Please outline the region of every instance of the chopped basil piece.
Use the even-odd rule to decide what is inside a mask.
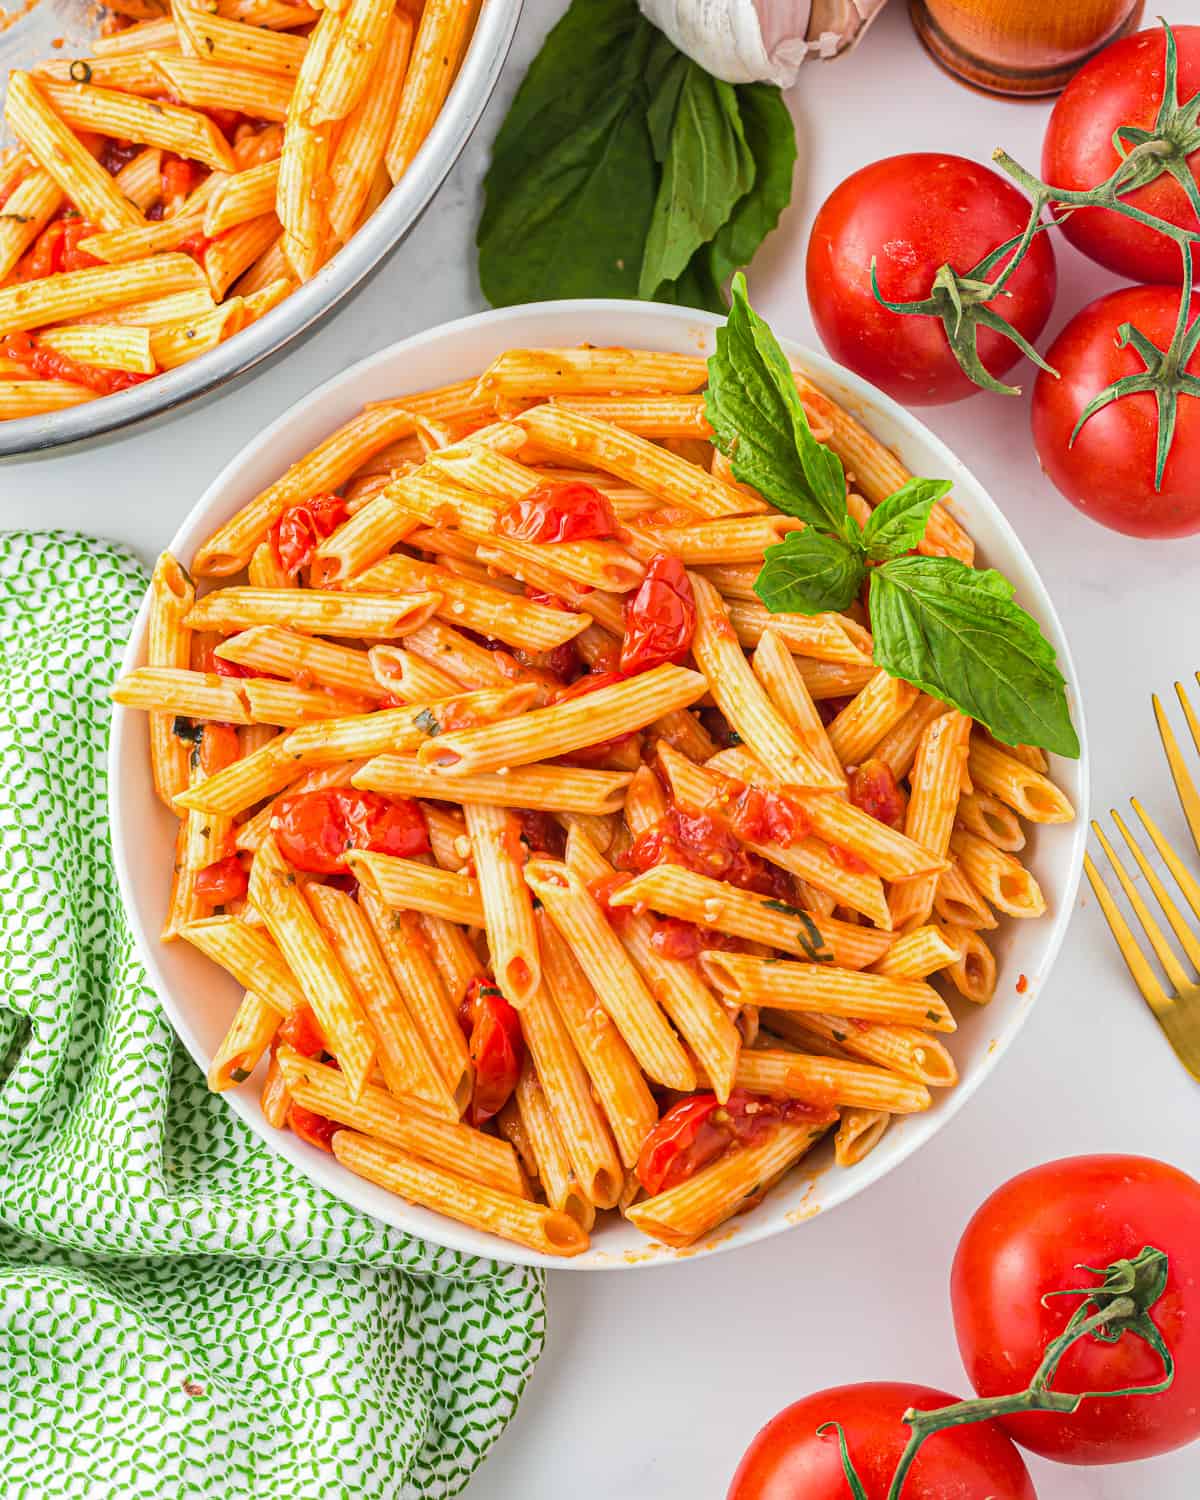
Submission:
[[[429,709],[425,708],[416,714],[413,721],[415,727],[431,737],[437,737],[441,732],[441,724]]]

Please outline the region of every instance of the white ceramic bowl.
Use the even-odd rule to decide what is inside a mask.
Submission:
[[[968,470],[930,431],[893,401],[818,353],[785,344],[831,396],[859,416],[916,473],[953,480],[953,506],[977,542],[981,560],[1004,571],[1058,653],[1083,751],[1078,762],[1058,760],[1053,773],[1079,810],[1074,824],[1040,827],[1031,841],[1031,865],[1048,899],[1049,912],[1041,921],[1003,921],[996,945],[999,973],[996,997],[985,1009],[958,1006],[959,1030],[947,1040],[961,1074],[957,1088],[940,1092],[931,1111],[895,1121],[873,1153],[852,1169],[833,1168],[827,1142],[754,1210],[713,1232],[710,1254],[777,1234],[862,1192],[941,1129],[995,1067],[1049,976],[1071,914],[1082,864],[1088,809],[1087,748],[1077,680],[1060,623],[1034,566],[1006,519]],[[510,347],[599,344],[708,354],[719,319],[684,309],[631,302],[582,300],[527,306],[469,317],[397,343],[328,381],[272,425],[222,471],[190,512],[170,547],[186,565],[203,538],[367,402],[464,379]],[[110,740],[110,815],[116,867],[129,919],[148,974],[170,1020],[200,1068],[206,1070],[241,997],[235,982],[185,944],[159,944],[173,853],[174,821],[153,795],[145,715],[117,707]],[[637,1229],[619,1219],[596,1229],[589,1252],[567,1261],[537,1255],[408,1204],[344,1170],[327,1154],[265,1124],[253,1085],[222,1096],[264,1140],[337,1197],[397,1227],[451,1248],[507,1261],[588,1270],[663,1264],[706,1250],[705,1242],[684,1251],[649,1245]],[[147,609],[142,605],[123,664],[128,670],[145,660]]]

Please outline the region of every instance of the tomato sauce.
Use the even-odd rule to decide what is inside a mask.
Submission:
[[[60,380],[84,386],[104,396],[143,382],[150,376],[100,368],[80,363],[55,351],[40,346],[34,335],[25,332],[11,334],[0,340],[0,356],[22,365],[35,379]]]

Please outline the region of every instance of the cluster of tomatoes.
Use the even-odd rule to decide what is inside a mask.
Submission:
[[[1032,344],[1043,332],[1055,302],[1056,268],[1051,237],[1060,230],[1077,249],[1135,285],[1115,289],[1076,312],[1044,354],[1053,373],[1039,370],[1033,392],[1032,431],[1040,463],[1057,488],[1084,513],[1119,532],[1146,537],[1181,536],[1200,530],[1200,395],[1184,390],[1177,396],[1175,430],[1160,482],[1155,482],[1159,423],[1155,394],[1145,390],[1112,400],[1074,431],[1090,401],[1116,380],[1147,374],[1147,361],[1121,329],[1128,324],[1160,351],[1168,350],[1180,311],[1183,256],[1171,238],[1104,207],[1080,207],[1058,218],[1059,230],[1038,233],[1001,294],[984,305]],[[940,267],[965,275],[1027,227],[1031,204],[1008,179],[974,161],[941,152],[889,157],[856,171],[831,194],[816,217],[808,250],[806,285],[817,330],[832,355],[908,406],[956,401],[981,389],[961,368],[938,316],[901,314],[884,306],[871,287],[873,261],[880,297],[893,304],[928,300]],[[1079,71],[1054,106],[1043,143],[1042,179],[1068,191],[1088,191],[1107,180],[1122,160],[1115,141],[1122,126],[1153,132],[1164,94],[1165,36],[1156,28],[1114,42]],[[1123,202],[1189,232],[1200,231],[1200,143],[1196,150],[1144,185],[1121,195]],[[1178,61],[1177,98],[1186,102],[1200,90],[1200,25],[1174,27]],[[984,325],[975,345],[984,370],[997,380],[1022,357],[1016,342]],[[1200,352],[1192,352],[1181,368],[1200,378]],[[1186,318],[1200,318],[1200,296],[1193,296]],[[1189,190],[1174,174],[1191,177]]]

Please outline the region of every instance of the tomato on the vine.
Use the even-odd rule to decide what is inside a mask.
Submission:
[[[939,269],[948,264],[961,278],[1026,227],[1032,206],[1011,182],[978,163],[947,153],[909,153],[879,160],[852,174],[828,197],[815,218],[807,253],[807,291],[817,332],[832,356],[908,406],[960,400],[979,389],[959,365],[942,320],[935,315],[896,313],[883,306],[873,293],[870,268],[874,258],[880,294],[892,303],[930,299]],[[1028,340],[1035,340],[1047,322],[1056,288],[1055,256],[1047,234],[1040,233],[1005,286],[1006,293],[983,304]],[[991,327],[976,328],[976,349],[986,374],[999,378],[1022,357],[1017,345]],[[987,274],[993,280],[1005,260]]]
[[[754,1438],[733,1479],[726,1500],[849,1500],[851,1493],[843,1468],[837,1432],[824,1424],[841,1424],[849,1454],[869,1500],[885,1500],[898,1462],[911,1433],[901,1420],[908,1408],[930,1409],[950,1404],[957,1398],[938,1389],[897,1382],[874,1382],[833,1387],[808,1396],[782,1410]],[[1018,1450],[994,1423],[986,1422],[944,1429],[928,1438],[917,1455],[904,1486],[904,1500],[947,1500],[950,1496],[983,1500],[1037,1500],[1034,1488]]]
[[[1059,1461],[1078,1464],[1109,1464],[1164,1453],[1200,1437],[1200,1183],[1165,1163],[1135,1156],[1099,1155],[1054,1160],[1018,1175],[994,1192],[975,1213],[960,1242],[952,1270],[951,1289],[958,1345],[972,1386],[983,1397],[1018,1391],[1029,1383],[1047,1345],[1061,1334],[1080,1299],[1052,1294],[1094,1283],[1086,1268],[1107,1266],[1153,1245],[1167,1254],[1168,1274],[1165,1289],[1148,1313],[1175,1359],[1174,1384],[1161,1393],[1085,1400],[1072,1416],[1035,1411],[1001,1418],[1000,1425],[1023,1446]],[[1086,1336],[1066,1350],[1052,1384],[1063,1391],[1101,1391],[1155,1383],[1163,1372],[1160,1359],[1147,1342],[1126,1332],[1115,1343]]]
[[[1169,346],[1179,311],[1179,289],[1164,285],[1120,288],[1086,305],[1059,334],[1046,355],[1059,377],[1040,372],[1033,392],[1032,432],[1040,463],[1056,487],[1082,512],[1112,529],[1134,536],[1163,538],[1188,535],[1200,530],[1200,396],[1183,393],[1178,396],[1176,426],[1159,488],[1155,487],[1156,455],[1160,429],[1154,393],[1140,392],[1121,396],[1088,417],[1071,443],[1072,434],[1087,404],[1116,379],[1145,373],[1147,366],[1133,344],[1119,345],[1118,328],[1129,323],[1162,351]],[[1200,377],[1199,350],[1187,361],[1187,373]],[[1200,317],[1200,294],[1191,301],[1190,319]]]
[[[1166,41],[1162,28],[1152,28],[1124,37],[1102,50],[1076,73],[1053,107],[1043,145],[1042,178],[1049,184],[1072,190],[1087,190],[1105,181],[1121,162],[1113,136],[1122,125],[1152,131],[1163,99]],[[1177,245],[1153,229],[1101,207],[1076,208],[1062,221],[1062,232],[1080,251],[1123,277],[1146,282],[1181,282],[1183,258]],[[1200,226],[1182,185],[1166,170],[1147,184],[1121,195],[1123,203],[1193,232]],[[1184,102],[1200,91],[1200,25],[1174,25],[1173,30],[1177,52],[1177,99]],[[1200,186],[1200,140],[1186,159],[1186,168]],[[1200,270],[1200,257],[1193,245],[1193,262]]]

